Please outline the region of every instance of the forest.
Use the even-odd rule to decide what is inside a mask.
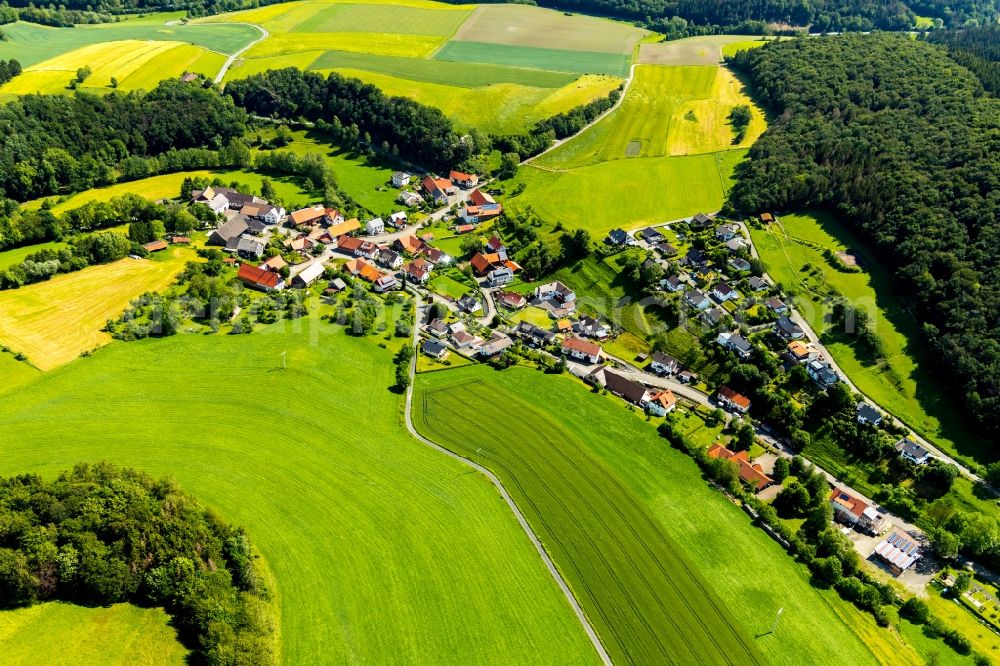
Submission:
[[[246,132],[246,114],[215,91],[173,80],[163,82],[150,92],[113,93],[103,96],[78,93],[74,95],[33,95],[20,97],[0,108],[0,196],[19,201],[60,193],[80,191],[116,182],[118,164],[131,156],[143,157],[196,148],[220,149]]]
[[[229,663],[276,664],[274,645],[275,619],[266,582],[255,561],[257,557],[245,531],[228,525],[169,480],[156,480],[143,473],[102,463],[94,466],[80,464],[49,482],[33,474],[0,479],[0,607],[12,608],[55,599],[87,605],[128,602],[146,606],[162,606],[171,614],[182,642],[195,652],[194,663],[220,664]]]
[[[990,27],[977,28],[965,30],[931,32],[925,37],[928,41],[945,46],[954,60],[971,70],[980,80],[986,90],[995,96],[1000,96],[1000,27],[995,25]]]
[[[900,35],[876,34],[800,39],[780,42],[730,58],[731,64],[749,76],[759,98],[776,118],[739,169],[728,207],[746,213],[814,207],[829,209],[866,238],[896,278],[896,285],[923,326],[923,337],[941,381],[954,384],[968,414],[992,443],[1000,439],[1000,254],[996,253],[1000,214],[1000,100],[984,95],[978,79],[968,70],[956,64],[944,49]]]

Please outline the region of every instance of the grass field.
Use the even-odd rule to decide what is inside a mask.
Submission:
[[[679,157],[661,157],[611,161],[559,171],[532,165],[521,169],[516,181],[527,185],[524,193],[504,203],[515,209],[531,205],[537,213],[547,220],[575,228],[585,228],[598,239],[616,226],[631,227],[681,218],[700,212],[714,212],[720,208],[732,183],[733,168],[746,156],[744,150]]]
[[[706,153],[750,146],[767,127],[763,112],[752,103],[741,84],[728,69],[717,67],[689,66],[638,66],[635,71],[634,79],[621,105],[611,114],[573,139],[539,159],[537,164],[562,169],[577,167],[616,159]],[[727,117],[733,107],[740,104],[751,105],[753,120],[745,138],[737,147],[732,144],[734,134]]]
[[[474,457],[480,444],[483,463],[499,474],[538,530],[579,598],[594,594],[637,598],[666,579],[699,580],[702,585],[688,594],[688,604],[714,596],[722,602],[733,624],[725,628],[712,623],[707,608],[701,616],[719,641],[735,640],[727,657],[717,658],[712,645],[702,647],[704,624],[689,625],[672,659],[681,664],[688,650],[705,649],[691,663],[748,662],[747,653],[740,651],[738,637],[745,636],[768,662],[779,664],[827,663],[874,664],[873,655],[854,631],[865,626],[864,616],[831,593],[811,587],[807,573],[724,497],[709,488],[689,459],[667,446],[644,420],[628,412],[617,398],[589,393],[574,380],[519,368],[500,372],[480,366],[418,376],[416,380],[419,430]],[[672,568],[664,574],[655,562],[636,576],[632,567],[649,553],[662,554],[667,545],[674,549],[673,556],[690,565],[689,571]],[[633,663],[663,663],[650,655],[651,644],[638,640],[646,631],[639,629],[627,639]],[[658,600],[646,600],[644,617],[654,629],[663,621]],[[751,637],[768,630],[778,606],[785,608],[778,632],[755,640]],[[637,548],[623,546],[643,530],[662,535]],[[613,503],[616,510],[591,523],[602,498]],[[897,643],[898,658],[886,658],[887,663],[904,663],[915,655]],[[607,645],[613,642],[600,615],[589,611]],[[620,601],[611,619],[619,623],[631,607]],[[614,574],[631,580],[620,589],[601,576]],[[687,608],[683,603],[671,607],[672,617],[681,623]],[[652,643],[669,644],[673,639],[663,627]],[[429,399],[431,426],[424,425],[423,398]],[[661,600],[672,600],[674,591],[667,590]],[[593,556],[594,544],[600,544],[600,555]]]
[[[0,343],[26,355],[32,364],[42,370],[48,370],[71,361],[81,353],[107,343],[111,336],[101,331],[107,319],[119,315],[131,299],[147,291],[160,291],[168,286],[186,262],[195,258],[193,251],[179,247],[173,247],[153,258],[144,260],[125,259],[109,264],[89,267],[81,271],[56,276],[48,281],[0,292]]]
[[[67,243],[59,241],[48,242],[0,251],[0,272],[14,265],[20,263],[29,255],[42,250],[52,250],[66,247]]]
[[[438,294],[452,298],[456,300],[460,298],[468,292],[475,291],[471,287],[452,278],[443,274],[436,274],[428,283],[428,288]]]
[[[180,666],[187,663],[187,651],[176,639],[175,631],[168,625],[168,617],[161,609],[143,609],[127,604],[119,604],[108,607],[87,608],[63,603],[46,603],[23,609],[0,612],[0,645],[3,651],[3,663],[7,666],[32,666],[43,663],[65,666],[85,666],[98,663],[109,666]]]
[[[643,64],[672,65],[715,65],[722,62],[723,56],[734,54],[737,50],[754,47],[766,43],[758,38],[736,35],[706,35],[664,42],[650,43],[642,43],[639,48],[639,62]]]
[[[455,40],[544,48],[613,53],[630,56],[635,45],[647,32],[624,23],[581,15],[568,16],[563,13],[520,4],[487,4],[478,7],[472,15],[455,34]]]
[[[985,454],[978,438],[962,420],[952,399],[935,378],[931,363],[921,351],[919,326],[906,306],[893,294],[893,278],[865,248],[858,238],[828,215],[803,213],[781,216],[781,226],[773,229],[751,230],[753,240],[769,274],[789,292],[797,295],[796,307],[819,334],[826,330],[825,318],[828,313],[827,296],[833,288],[856,306],[867,311],[884,348],[884,359],[875,363],[859,356],[848,342],[835,336],[826,345],[846,374],[865,394],[943,449],[954,454],[976,455]],[[844,272],[832,266],[822,251],[826,248],[836,252],[850,249],[861,256],[865,270],[856,273]]]
[[[480,63],[586,74],[602,74],[625,77],[629,67],[629,55],[596,51],[588,52],[583,51],[466,41],[450,41],[435,53],[435,59],[463,63]]]
[[[0,94],[31,94],[36,92],[44,94],[69,93],[68,82],[75,77],[77,68],[83,65],[91,66],[92,74],[78,89],[89,92],[111,92],[110,79],[117,78],[119,90],[152,89],[160,80],[177,77],[189,71],[203,74],[212,78],[221,68],[227,56],[201,47],[178,42],[125,40],[86,46],[44,61],[28,68],[22,74],[0,87]]]
[[[81,25],[70,28],[54,28],[21,22],[3,26],[5,40],[0,42],[0,59],[17,58],[25,68],[86,46],[130,40],[184,42],[226,54],[234,53],[258,37],[260,32],[251,26],[218,24],[206,25],[167,25],[137,21],[117,24]],[[77,67],[89,64],[81,61]]]
[[[43,375],[41,372],[26,362],[16,360],[12,352],[0,352],[0,376],[3,380],[0,384],[0,393],[11,391],[36,379]]]
[[[4,444],[0,473],[53,473],[77,462],[106,460],[143,469],[155,476],[167,474],[233,524],[245,526],[274,573],[281,602],[281,638],[284,664],[354,663],[481,664],[596,663],[596,657],[579,624],[512,515],[487,481],[408,437],[402,427],[402,397],[387,390],[393,382],[392,350],[379,349],[373,339],[352,338],[311,317],[241,336],[180,335],[169,339],[116,344],[48,375],[17,392],[17,400],[0,402]],[[249,389],[263,400],[219,399]],[[287,370],[279,370],[281,353],[287,352]]]

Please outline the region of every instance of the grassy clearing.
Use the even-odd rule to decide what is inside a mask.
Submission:
[[[17,58],[25,68],[86,46],[129,40],[183,42],[226,54],[234,53],[261,35],[255,28],[243,25],[167,25],[138,22],[124,22],[119,24],[81,25],[70,28],[54,28],[27,23],[20,22],[4,26],[5,41],[0,41],[0,59]],[[89,64],[81,61],[77,67]]]
[[[572,74],[503,66],[452,62],[445,60],[432,60],[351,53],[339,51],[329,51],[319,56],[308,69],[325,69],[344,68],[365,70],[411,80],[460,87],[482,87],[497,83],[511,83],[540,88],[560,88],[572,82],[576,77]]]
[[[13,353],[5,352],[0,352],[0,376],[3,380],[0,384],[0,394],[10,392],[40,377],[41,373],[38,369],[23,361],[19,361],[15,358]]]
[[[611,228],[622,226],[627,228],[681,218],[700,212],[713,212],[721,207],[732,184],[734,167],[745,157],[745,150],[679,157],[663,157],[617,160],[561,171],[550,170],[540,166],[523,167],[515,180],[527,185],[524,193],[505,202],[509,207],[518,208],[531,205],[538,214],[552,222],[561,222],[572,228],[584,228],[597,238],[603,237]]]
[[[8,250],[0,251],[0,272],[8,268],[23,261],[29,255],[42,250],[54,250],[66,247],[67,243],[59,241],[52,241],[12,249]]]
[[[754,48],[750,45],[766,43],[748,36],[732,35],[708,35],[655,43],[642,43],[639,48],[639,62],[643,64],[670,65],[715,65],[721,63],[724,55],[731,55],[741,48]]]
[[[443,274],[436,274],[428,283],[428,288],[435,293],[452,298],[457,300],[473,289],[469,286]]]
[[[581,15],[568,16],[562,13],[519,4],[488,4],[480,6],[455,34],[455,40],[594,52],[616,53],[630,56],[635,45],[647,32],[624,23]]]
[[[763,661],[752,642],[736,625],[724,607],[694,570],[694,564],[679,552],[662,526],[657,524],[629,489],[576,439],[523,400],[504,390],[500,382],[471,381],[457,382],[454,373],[437,373],[417,381],[420,389],[416,405],[417,426],[426,437],[473,458],[481,446],[483,463],[492,467],[510,489],[570,583],[612,655],[619,660],[644,663],[670,659],[747,664]],[[499,419],[505,424],[501,433],[488,424]]]
[[[602,74],[625,77],[629,67],[629,55],[594,51],[589,52],[469,41],[450,41],[435,53],[435,59],[465,63],[480,63],[584,74]]]
[[[962,420],[953,400],[935,378],[929,361],[919,347],[919,326],[906,306],[893,294],[892,277],[852,234],[828,215],[805,213],[781,216],[781,227],[750,232],[769,274],[789,292],[797,295],[796,307],[818,333],[826,330],[825,318],[829,309],[826,297],[832,287],[856,306],[867,311],[884,348],[885,358],[876,362],[859,356],[847,341],[833,336],[826,345],[842,369],[861,391],[943,449],[953,454],[994,457],[982,449],[981,442]],[[854,273],[838,270],[824,257],[824,248],[837,252],[850,249],[862,259],[865,270]]]
[[[410,438],[402,430],[402,397],[387,390],[393,382],[392,350],[379,349],[372,339],[351,338],[310,316],[287,326],[259,329],[250,336],[181,336],[110,346],[91,357],[51,373],[0,405],[0,422],[4,422],[4,455],[0,461],[0,474],[31,472],[51,474],[77,462],[107,460],[144,469],[155,476],[168,474],[231,522],[246,527],[274,573],[281,602],[281,634],[283,663],[596,663],[596,656],[574,616],[514,519],[487,481]],[[242,392],[249,387],[265,401],[219,400],[220,392]],[[286,351],[288,370],[279,370],[281,353]]]
[[[214,76],[221,68],[227,57],[201,47],[177,42],[128,40],[86,46],[31,66],[21,75],[0,87],[0,94],[50,94],[69,93],[68,82],[75,77],[76,69],[84,64],[92,68],[92,74],[78,89],[88,92],[106,93],[111,91],[110,81],[112,77],[118,79],[118,90],[151,89],[162,79],[175,78],[188,71]]]
[[[723,45],[721,50],[724,57],[729,56],[733,56],[740,51],[759,48],[766,44],[768,41],[756,40],[752,40],[727,43]]]
[[[42,370],[48,370],[71,361],[81,353],[107,343],[111,337],[101,331],[107,319],[121,313],[131,299],[145,292],[165,289],[187,261],[194,259],[194,253],[186,248],[174,247],[150,259],[142,260],[126,259],[109,264],[89,267],[81,271],[57,276],[48,281],[0,293],[0,309],[4,314],[0,327],[0,343],[26,355],[32,364]]]
[[[621,106],[613,113],[570,141],[538,160],[538,164],[555,168],[571,168],[615,159],[717,152],[737,147],[749,147],[766,128],[766,122],[762,111],[752,104],[741,83],[726,68],[689,66],[681,67],[640,66],[635,69],[634,79]],[[728,113],[738,104],[752,105],[753,119],[744,141],[737,146],[732,145],[734,134],[728,120]]]
[[[434,419],[454,420],[452,413],[469,417],[461,431],[447,427],[442,435],[454,448],[475,453],[475,439],[482,438],[482,461],[503,477],[521,480],[508,485],[533,523],[537,511],[543,518],[538,529],[556,531],[557,539],[545,538],[546,545],[580,597],[592,592],[640,594],[643,587],[660,578],[659,568],[654,565],[624,590],[594,585],[580,588],[573,562],[589,551],[592,538],[608,550],[578,575],[597,576],[605,562],[623,575],[631,569],[614,559],[615,545],[634,534],[630,528],[613,529],[619,518],[615,515],[599,525],[585,524],[588,539],[577,549],[568,540],[588,518],[578,494],[590,493],[598,478],[607,497],[626,492],[628,500],[614,503],[633,516],[632,527],[656,522],[666,541],[646,541],[654,553],[668,543],[692,568],[686,572],[671,568],[668,574],[693,575],[705,582],[704,592],[722,599],[737,632],[751,637],[768,629],[779,606],[785,610],[777,633],[752,641],[768,661],[778,664],[825,663],[873,664],[875,659],[855,630],[865,627],[864,616],[831,593],[814,589],[808,582],[808,574],[761,531],[751,527],[744,513],[706,485],[689,459],[664,444],[649,424],[627,411],[618,399],[586,392],[575,380],[515,368],[501,373],[481,366],[422,376],[417,380],[418,395],[450,396],[445,413],[431,412]],[[552,469],[571,462],[579,466],[566,472],[573,476],[588,468],[596,471],[562,493],[563,479],[548,477]],[[686,651],[699,644],[701,628],[697,623],[685,627],[686,635],[673,658],[681,662]],[[712,659],[710,651],[693,658],[692,663],[740,661],[735,651],[728,658]],[[572,516],[558,522],[562,497],[572,497]],[[644,607],[648,622],[659,621],[656,601]],[[725,628],[709,624],[720,639],[728,633]],[[614,531],[608,543],[598,541],[608,528]],[[628,649],[639,650],[641,645],[633,636]],[[501,432],[487,425],[494,422],[505,424]],[[681,605],[673,616],[680,620],[685,609]],[[617,482],[613,487],[603,485],[611,478]],[[539,487],[538,477],[551,480]],[[688,601],[704,597],[697,591]]]
[[[65,666],[82,666],[99,663],[110,666],[127,665],[162,666],[185,664],[187,652],[177,640],[175,630],[168,625],[169,617],[160,609],[143,609],[127,604],[118,604],[108,607],[87,608],[63,603],[44,603],[29,608],[0,612],[0,643],[3,647],[4,663],[8,666],[32,666],[40,663],[59,664]]]

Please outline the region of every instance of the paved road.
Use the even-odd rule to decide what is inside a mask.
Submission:
[[[221,83],[229,69],[235,61],[239,57],[248,50],[268,37],[269,37],[269,32],[261,26],[254,24],[241,24],[248,25],[261,31],[261,36],[232,55],[228,58],[214,79],[215,84]]]
[[[522,529],[534,546],[549,572],[558,585],[586,632],[594,648],[606,666],[611,666],[612,662],[601,641],[569,587],[557,569],[537,536],[499,479],[490,470],[423,437],[413,427],[411,417],[414,379],[419,339],[419,326],[415,325],[413,331],[413,342],[415,354],[410,367],[410,381],[407,391],[405,405],[405,423],[408,431],[417,440],[439,452],[481,473],[490,480],[515,516]],[[420,296],[416,293],[416,310],[419,318],[422,307]]]

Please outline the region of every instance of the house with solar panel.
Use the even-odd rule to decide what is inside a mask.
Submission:
[[[920,557],[919,544],[908,535],[894,531],[874,548],[874,554],[887,565],[894,575],[900,575],[914,564]]]

